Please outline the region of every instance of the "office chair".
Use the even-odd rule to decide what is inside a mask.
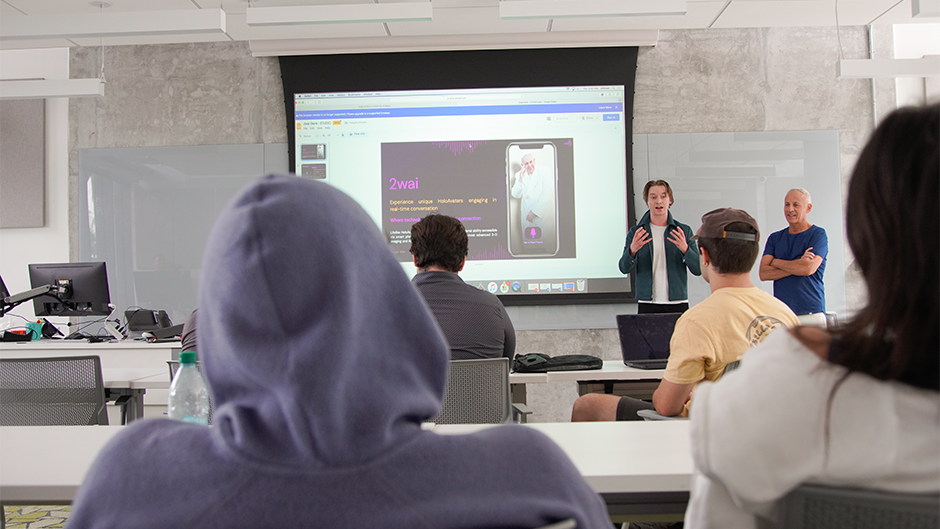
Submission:
[[[169,368],[171,384],[176,373],[179,369],[180,365],[179,361],[175,360],[166,360]],[[209,400],[209,415],[208,419],[209,424],[212,424],[212,414],[213,407],[211,395],[210,391]],[[202,371],[201,365],[199,361],[196,361],[196,366],[200,373],[204,375]]]
[[[72,357],[0,359],[0,426],[73,425],[108,425],[108,420],[100,358],[96,356],[78,356]]]
[[[509,422],[531,412],[523,405],[510,403],[509,361],[506,357],[493,359],[463,360],[452,360],[441,412],[429,421],[439,424],[496,424]]]
[[[826,529],[836,527],[847,529],[886,529],[935,528],[940,527],[940,494],[915,494],[841,488],[815,485],[802,485],[784,497],[780,504],[779,529]]]
[[[73,357],[0,359],[0,426],[94,425],[108,425],[108,419],[100,358],[96,356]],[[8,502],[0,498],[0,529],[6,526],[6,514],[3,508]]]

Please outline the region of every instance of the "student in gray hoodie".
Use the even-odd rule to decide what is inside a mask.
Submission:
[[[519,425],[500,426],[468,435],[439,435],[420,427],[440,409],[448,370],[449,349],[422,299],[390,252],[372,219],[352,199],[328,185],[292,176],[267,176],[252,185],[225,208],[209,239],[201,283],[198,333],[200,358],[214,400],[213,426],[206,427],[165,419],[147,419],[128,426],[101,451],[75,498],[69,528],[256,528],[260,527],[347,528],[530,528],[574,517],[581,529],[611,527],[605,507],[558,446],[540,433]]]

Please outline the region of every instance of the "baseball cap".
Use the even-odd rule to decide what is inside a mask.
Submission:
[[[700,238],[731,239],[749,241],[759,241],[759,229],[756,220],[746,212],[742,210],[730,208],[721,208],[706,213],[702,218],[702,224],[691,240],[697,240]],[[742,222],[747,224],[755,229],[758,233],[729,232],[725,230],[725,227],[736,222]]]

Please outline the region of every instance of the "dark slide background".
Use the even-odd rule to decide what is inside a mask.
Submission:
[[[574,202],[573,143],[569,138],[553,139],[519,139],[509,140],[473,140],[454,142],[432,142],[386,143],[382,145],[383,231],[390,238],[390,247],[400,261],[411,261],[409,236],[397,232],[410,232],[411,224],[430,213],[440,213],[461,219],[470,235],[468,260],[519,259],[530,258],[523,256],[513,257],[509,252],[506,150],[511,143],[551,142],[555,145],[558,170],[558,208],[559,246],[556,258],[571,258],[576,256]],[[417,180],[417,189],[397,189],[399,182],[409,183]],[[402,211],[402,207],[438,207],[436,210],[416,210]],[[439,199],[462,199],[462,203],[439,203]],[[390,201],[413,200],[414,204],[392,205]],[[422,199],[432,201],[428,204],[418,203]],[[392,222],[393,217],[404,222]],[[393,178],[396,190],[391,189]],[[471,203],[474,198],[482,203]],[[399,211],[388,210],[398,207]]]

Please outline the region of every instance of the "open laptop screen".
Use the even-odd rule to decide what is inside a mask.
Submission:
[[[666,359],[669,354],[669,344],[677,319],[682,315],[677,313],[668,314],[632,314],[616,315],[622,353],[624,361],[652,359]]]

